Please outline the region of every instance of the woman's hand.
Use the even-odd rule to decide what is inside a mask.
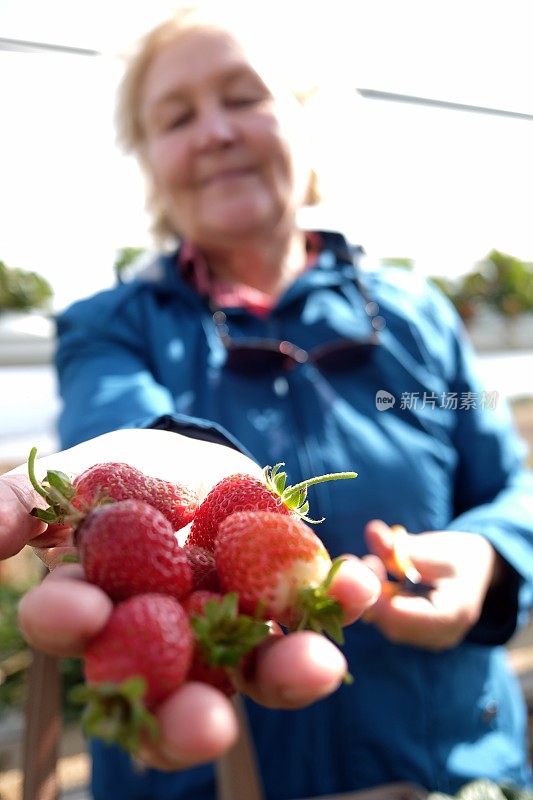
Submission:
[[[491,544],[480,535],[466,532],[435,531],[406,536],[405,548],[423,581],[435,586],[427,598],[406,594],[391,594],[384,565],[391,562],[394,536],[393,531],[383,521],[375,520],[367,524],[365,533],[371,555],[363,557],[365,562],[384,583],[380,599],[364,616],[365,621],[374,623],[391,641],[436,650],[451,648],[460,643],[471,627],[478,621],[488,589],[497,579],[501,562]]]
[[[234,472],[245,472],[262,478],[262,471],[258,465],[238,451],[228,447],[183,436],[173,432],[147,429],[131,429],[107,433],[64,451],[36,460],[35,471],[38,481],[43,479],[48,469],[60,470],[73,477],[99,462],[126,462],[148,475],[184,484],[197,491],[202,499],[214,484],[223,477]],[[46,507],[46,502],[33,489],[27,478],[27,465],[25,464],[2,476],[0,486],[0,559],[17,553],[25,544],[29,544],[50,569],[54,568],[66,554],[73,552],[70,530],[56,525],[47,527],[28,515],[33,506]]]
[[[307,631],[284,635],[273,629],[272,636],[257,648],[253,661],[239,681],[240,688],[258,702],[273,708],[298,708],[323,698],[338,688],[347,671],[346,661],[336,646],[323,636]],[[55,569],[22,599],[19,611],[19,621],[25,637],[34,647],[56,656],[81,655],[86,645],[104,626],[112,609],[111,601],[103,591],[84,580],[81,565],[65,563]],[[161,769],[178,769],[217,758],[234,743],[238,733],[235,714],[231,702],[217,690],[206,684],[193,682],[185,684],[168,698],[156,709],[161,735],[157,745],[146,745],[142,754],[143,762]],[[347,557],[335,579],[331,590],[344,607],[346,623],[352,622],[364,612],[379,594],[379,583],[373,573],[356,557]]]
[[[31,509],[38,504],[39,497],[25,476],[11,472],[0,477],[0,561],[16,554],[27,544],[46,530],[47,526],[36,518],[30,515]]]
[[[95,463],[105,461],[125,461],[151,475],[184,483],[197,489],[202,498],[221,477],[236,472],[246,472],[261,477],[261,469],[240,453],[224,446],[198,441],[164,431],[133,430],[110,433],[53,456],[36,461],[36,476],[41,480],[48,468],[76,474]],[[259,702],[270,707],[293,708],[304,706],[326,696],[339,686],[347,670],[345,659],[333,643],[318,634],[304,631],[285,636],[273,629],[272,636],[258,648],[253,660],[239,680],[240,688]],[[86,645],[105,625],[112,608],[111,602],[102,590],[84,580],[82,568],[76,564],[61,564],[21,600],[19,615],[20,625],[29,644],[55,656],[81,655]],[[233,743],[237,735],[237,722],[232,705],[224,695],[209,685],[191,682],[184,685],[156,709],[162,735],[157,745],[146,745],[142,755],[147,764],[164,769],[177,769],[217,758]],[[72,547],[69,529],[49,529],[29,514],[31,507],[44,504],[25,476],[26,466],[0,477],[0,544],[5,558],[30,543],[49,566],[56,566],[59,556]],[[358,618],[379,596],[380,584],[373,572],[354,556],[347,556],[336,576],[330,591],[343,606],[346,625]]]

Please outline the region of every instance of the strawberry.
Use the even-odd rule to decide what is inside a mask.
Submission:
[[[154,507],[140,500],[130,499],[96,507],[77,530],[77,537],[82,562],[87,580],[98,585],[115,601],[146,592],[154,592],[167,594],[179,599],[183,597],[192,589],[193,575],[185,551],[179,546],[169,520]]]
[[[209,590],[216,593],[220,588],[218,576],[216,570],[215,558],[213,553],[204,548],[197,546],[185,544],[183,550],[186,556],[192,571],[193,577],[193,590]]]
[[[217,592],[199,590],[191,593],[183,602],[183,606],[189,616],[195,639],[195,648],[192,665],[187,680],[197,680],[209,683],[230,697],[236,692],[231,679],[231,671],[242,663],[243,659],[269,634],[269,627],[263,622],[238,612],[238,599],[236,594],[228,594],[224,596]]]
[[[86,684],[73,690],[73,700],[87,704],[82,721],[86,734],[119,744],[131,752],[136,752],[141,734],[145,732],[156,738],[158,724],[149,712],[184,683],[192,661],[194,641],[187,615],[179,602],[168,596],[147,593],[130,598],[115,606],[105,627],[89,644],[83,654]]]
[[[66,474],[58,470],[48,470],[42,483],[38,482],[35,476],[34,467],[36,448],[33,448],[28,459],[28,469],[30,480],[34,488],[49,504],[47,509],[34,508],[31,513],[49,524],[57,524],[78,525],[92,508],[105,503],[127,499],[139,499],[153,506],[166,516],[175,531],[179,530],[192,520],[198,505],[198,498],[195,492],[182,485],[147,476],[137,469],[127,464],[110,462],[94,465],[86,470],[71,482]]]
[[[103,463],[92,466],[74,479],[75,494],[72,500],[72,506],[81,511],[101,501],[132,499],[142,500],[158,509],[170,522],[174,531],[181,529],[193,519],[198,505],[198,498],[196,493],[184,486],[144,475],[141,471],[125,463]]]
[[[246,474],[235,474],[224,478],[216,484],[200,505],[195,515],[187,541],[188,545],[201,546],[213,552],[219,525],[227,516],[235,512],[264,510],[284,515],[295,515],[309,522],[319,522],[306,516],[310,506],[307,501],[307,490],[309,486],[330,480],[356,477],[356,473],[351,472],[330,474],[312,478],[292,486],[286,486],[287,473],[279,471],[284,463],[279,463],[273,468],[267,466],[264,470],[264,482]]]
[[[329,633],[337,641],[342,642],[342,609],[336,600],[328,596],[327,591],[334,575],[340,565],[340,559],[333,564],[323,544],[310,527],[297,518],[266,511],[233,513],[221,523],[216,543],[215,556],[220,582],[224,591],[238,593],[240,608],[243,612],[274,620],[290,629],[308,628]]]

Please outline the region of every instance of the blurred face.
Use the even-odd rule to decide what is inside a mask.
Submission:
[[[268,234],[281,224],[294,225],[294,216],[303,199],[309,178],[309,165],[296,159],[298,131],[302,124],[301,109],[293,96],[276,97],[255,71],[240,45],[226,32],[210,29],[194,29],[182,33],[177,41],[165,45],[152,60],[143,85],[140,113],[145,136],[143,153],[158,199],[174,229],[181,235],[201,246],[225,246],[253,236]]]

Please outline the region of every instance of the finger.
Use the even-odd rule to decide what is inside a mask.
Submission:
[[[433,592],[433,602],[425,598],[415,597],[398,594],[391,597],[383,596],[365,616],[365,621],[374,623],[390,641],[437,650],[445,649],[456,645],[468,627],[466,617],[464,623],[455,607],[444,601],[439,602],[439,592]]]
[[[257,702],[272,708],[298,708],[309,704],[335,691],[347,673],[347,664],[345,658],[335,645],[324,636],[308,631],[302,631],[283,636],[272,636],[257,648],[254,673],[247,681],[243,679],[241,688]]]
[[[450,540],[448,535],[442,537],[438,531],[432,531],[415,534],[402,533],[397,535],[402,537],[401,542],[402,560],[410,560],[423,580],[432,583],[439,579],[453,576],[456,570],[450,560]],[[365,535],[370,551],[382,559],[388,571],[398,577],[403,577],[405,570],[399,569],[394,556],[394,543],[396,535],[390,527],[380,520],[371,520],[365,528]]]
[[[395,525],[390,527],[380,520],[373,520],[365,527],[365,534],[370,550],[383,561],[386,571],[399,578],[407,576],[415,582],[420,581],[421,577],[411,558],[410,543],[411,538],[403,526]]]
[[[371,520],[366,525],[364,531],[365,538],[370,552],[379,558],[384,564],[388,566],[393,552],[393,534],[389,526],[381,520]]]
[[[64,545],[72,543],[73,531],[72,526],[61,523],[54,523],[47,526],[45,531],[28,541],[29,545],[38,549]]]
[[[112,601],[100,588],[81,580],[82,572],[78,565],[63,565],[54,570],[40,585],[31,590],[23,597],[19,606],[19,623],[24,636],[32,646],[49,654],[62,657],[81,654],[90,639],[94,637],[104,626],[112,610]]]
[[[361,560],[350,554],[340,556],[343,560],[327,593],[336,599],[342,607],[344,612],[344,625],[350,624],[356,620],[378,599],[381,589],[380,581],[373,571]]]
[[[366,566],[374,573],[380,582],[386,581],[387,577],[387,572],[384,564],[382,560],[377,556],[373,554],[366,554],[361,559]]]
[[[51,572],[57,567],[62,565],[67,558],[73,558],[78,556],[78,549],[73,546],[57,546],[53,547],[32,547],[35,554],[46,566]]]
[[[29,514],[31,509],[39,503],[41,499],[33,489],[26,476],[22,475],[5,475],[2,479],[0,501],[0,560],[13,556],[22,549],[29,540],[43,532],[47,525]]]
[[[144,740],[138,755],[144,764],[168,771],[187,768],[220,757],[227,749],[233,745],[238,735],[238,725],[235,713],[231,703],[221,692],[205,683],[193,682],[185,684],[158,706],[155,713],[159,726],[157,741]]]

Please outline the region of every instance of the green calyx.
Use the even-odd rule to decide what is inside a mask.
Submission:
[[[301,612],[301,618],[296,630],[310,630],[322,634],[326,634],[339,645],[345,644],[342,626],[344,619],[344,612],[339,602],[327,594],[334,578],[344,560],[343,558],[338,558],[333,561],[330,569],[324,581],[316,587],[306,587],[300,590],[298,598],[298,606]],[[343,678],[343,684],[353,684],[353,676],[347,671]]]
[[[280,462],[273,467],[268,466],[264,467],[264,476],[266,487],[274,494],[279,496],[284,504],[303,520],[310,523],[317,524],[325,519],[313,520],[308,516],[309,506],[307,498],[307,491],[310,486],[329,481],[357,478],[357,473],[349,472],[331,473],[310,478],[293,486],[286,486],[287,474],[279,470],[284,466],[284,462]]]
[[[132,755],[137,755],[142,738],[148,736],[152,741],[156,741],[159,735],[159,728],[156,718],[145,708],[146,681],[141,677],[133,677],[118,684],[110,683],[95,685],[82,684],[73,688],[70,693],[72,701],[85,706],[81,720],[82,728],[86,736],[98,738],[109,744],[117,744]]]
[[[328,594],[330,586],[344,559],[340,558],[334,560],[324,581],[316,587],[304,587],[299,591],[297,604],[301,615],[296,630],[310,630],[320,633],[325,633],[338,644],[344,644],[344,637],[342,629],[342,624],[344,620],[344,612],[339,602]]]
[[[48,470],[41,484],[35,476],[35,461],[37,450],[34,446],[30,452],[28,460],[28,473],[30,481],[35,491],[50,504],[46,509],[38,508],[33,508],[30,513],[48,524],[62,523],[68,520],[74,522],[83,516],[72,506],[71,501],[75,495],[76,491],[68,476],[63,472],[56,470]]]
[[[227,594],[219,601],[215,599],[209,600],[205,605],[202,614],[193,614],[191,618],[191,625],[202,656],[206,663],[212,666],[233,667],[238,666],[244,656],[269,635],[269,627],[265,622],[248,615],[238,613],[238,594],[233,592]]]

